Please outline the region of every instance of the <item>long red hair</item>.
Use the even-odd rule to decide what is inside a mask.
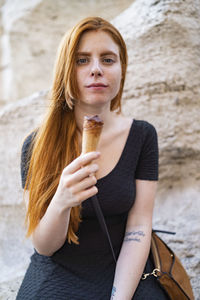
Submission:
[[[45,213],[48,206],[56,191],[62,171],[70,162],[80,155],[76,123],[73,108],[73,100],[78,98],[78,89],[75,70],[76,62],[76,54],[79,42],[84,32],[92,30],[101,30],[107,32],[113,39],[119,48],[120,57],[122,72],[121,84],[118,94],[112,99],[110,109],[120,113],[121,111],[121,98],[125,79],[127,64],[127,52],[125,43],[122,37],[118,31],[113,25],[101,18],[97,17],[90,17],[83,20],[73,27],[71,31],[64,36],[59,47],[54,70],[53,82],[50,94],[50,103],[46,117],[37,132],[33,142],[30,163],[25,188],[29,190],[29,203],[26,218],[26,222],[28,226],[27,236],[30,236]],[[81,206],[71,208],[67,238],[69,243],[73,242],[78,244],[78,238],[76,234],[81,220]]]

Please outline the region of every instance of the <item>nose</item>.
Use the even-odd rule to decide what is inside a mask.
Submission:
[[[102,76],[103,74],[103,72],[99,61],[98,60],[94,60],[91,67],[91,76]]]

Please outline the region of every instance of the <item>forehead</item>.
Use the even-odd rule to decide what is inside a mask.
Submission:
[[[119,55],[119,48],[118,46],[109,33],[103,31],[99,31],[91,30],[92,31],[85,32],[80,39],[77,51],[79,52],[104,51],[111,51]]]

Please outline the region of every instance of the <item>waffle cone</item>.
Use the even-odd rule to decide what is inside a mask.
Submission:
[[[84,119],[83,129],[82,142],[82,153],[84,154],[91,151],[96,151],[97,147],[100,137],[103,126],[103,122],[100,120],[98,116],[95,116],[90,118],[86,117]]]

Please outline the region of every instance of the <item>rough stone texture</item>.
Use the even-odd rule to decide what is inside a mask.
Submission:
[[[200,230],[199,226],[200,196],[200,141],[199,137],[200,127],[199,122],[200,74],[200,2],[196,0],[164,0],[160,1],[146,0],[136,0],[129,8],[114,19],[113,23],[119,28],[127,43],[129,54],[129,65],[127,79],[124,94],[124,113],[138,119],[145,119],[154,124],[158,131],[160,151],[160,180],[154,215],[154,228],[176,231],[176,236],[161,235],[167,241],[181,259],[190,276],[196,299],[200,299],[200,289],[199,285],[200,271],[200,254],[199,250]],[[20,160],[20,150],[23,138],[39,123],[46,107],[46,91],[6,107],[0,115],[0,160],[1,170],[0,179],[2,190],[0,197],[0,262],[1,276],[0,299],[14,299],[16,291],[29,259],[28,258],[32,250],[29,241],[25,240],[24,235],[23,220],[24,214],[20,184],[19,164]]]
[[[0,48],[2,60],[0,67],[0,90],[1,88],[0,102],[5,103],[12,100],[13,101],[23,98],[37,91],[49,88],[54,60],[58,43],[65,32],[78,21],[82,18],[92,15],[98,15],[111,20],[112,19],[131,4],[133,0],[100,0],[96,1],[84,0],[77,0],[73,1],[67,0],[36,0],[27,1],[17,0],[7,0],[2,8],[2,35]]]
[[[40,123],[42,114],[43,116],[48,103],[46,95],[48,95],[46,91],[37,93],[28,98],[20,100],[17,104],[11,104],[5,107],[0,113],[0,164],[1,168],[0,177],[1,186],[0,203],[0,283],[0,300],[11,299],[15,299],[15,295],[23,276],[25,268],[28,264],[30,256],[32,252],[32,247],[30,242],[31,241],[25,238],[25,228],[24,224],[25,212],[25,208],[23,200],[23,192],[21,187],[20,170],[20,156],[21,148],[24,138],[29,134],[32,129],[37,127]]]

